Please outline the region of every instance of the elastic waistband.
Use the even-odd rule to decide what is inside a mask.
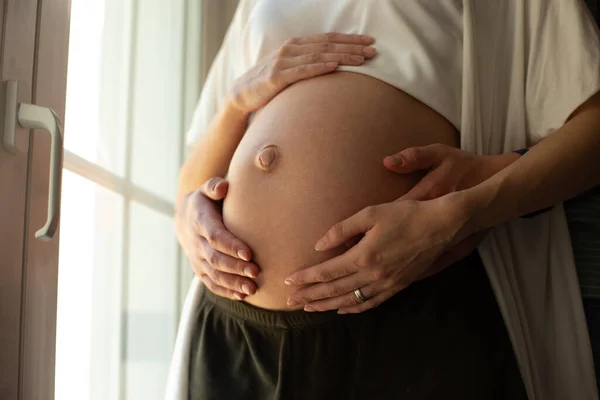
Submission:
[[[302,310],[288,311],[279,311],[262,309],[241,301],[236,301],[217,296],[205,287],[203,287],[200,303],[209,303],[213,304],[222,311],[236,318],[262,325],[268,328],[279,329],[289,329],[313,326],[340,319],[347,319],[352,316],[346,315],[339,315],[336,311],[322,312],[306,312]]]
[[[406,302],[411,298],[418,302],[421,297],[430,295],[432,291],[450,287],[460,290],[465,290],[473,284],[482,284],[481,278],[485,284],[489,285],[481,260],[477,251],[473,251],[471,254],[432,277],[414,283],[408,288],[393,296],[383,304],[374,309],[357,314],[339,315],[337,311],[319,312],[306,312],[302,310],[292,311],[276,311],[259,308],[241,301],[236,301],[217,296],[203,286],[200,303],[208,303],[213,304],[219,309],[235,318],[241,319],[274,329],[287,329],[313,326],[336,320],[347,321],[365,318],[365,315],[383,309],[391,310],[400,303]]]

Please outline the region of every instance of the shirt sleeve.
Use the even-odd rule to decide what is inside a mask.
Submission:
[[[244,44],[243,39],[253,0],[240,0],[230,25],[225,36],[222,44],[210,68],[205,80],[198,103],[195,109],[190,127],[186,135],[186,143],[189,147],[204,133],[213,118],[222,106],[227,94],[230,90],[235,79],[245,72],[243,60]]]
[[[581,0],[529,0],[524,2],[526,6],[526,20],[528,27],[529,41],[525,41],[527,60],[526,87],[525,93],[527,124],[533,143],[553,132],[565,123],[569,116],[583,103],[600,90],[600,42],[598,29],[588,9]]]

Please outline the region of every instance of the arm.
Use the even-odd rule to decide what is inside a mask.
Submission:
[[[460,202],[471,211],[471,217],[457,239],[466,237],[470,233],[491,227],[517,217],[569,199],[600,183],[600,92],[587,101],[575,111],[568,122],[554,133],[535,146],[528,152],[513,163],[489,179],[470,189],[455,194]]]
[[[307,304],[305,309],[321,311],[339,308],[341,313],[360,312],[376,306],[415,281],[434,274],[444,267],[468,254],[481,240],[480,232],[493,226],[566,200],[600,183],[600,94],[597,94],[577,109],[566,124],[522,156],[512,153],[495,156],[478,156],[461,150],[439,145],[408,149],[400,153],[403,163],[393,169],[388,159],[384,162],[388,168],[401,172],[424,168],[431,170],[415,188],[396,202],[369,207],[332,227],[317,244],[317,250],[329,250],[360,234],[364,235],[360,242],[342,255],[288,276],[290,284],[317,283],[293,293],[291,301]],[[367,300],[361,304],[352,291],[359,287]],[[332,297],[331,293],[343,293]]]
[[[204,135],[201,136],[195,144],[191,153],[180,170],[178,192],[178,201],[183,196],[196,190],[205,182],[213,177],[224,177],[234,153],[247,127],[248,115],[235,108],[229,101],[213,119]]]
[[[455,240],[455,245],[446,249],[422,277],[431,276],[466,256],[480,244],[492,222],[482,222],[477,218],[498,218],[502,223],[500,209],[510,215],[525,218],[534,217],[549,210],[552,206],[543,208],[545,203],[553,205],[576,195],[597,184],[598,180],[594,169],[600,162],[594,159],[594,138],[598,138],[598,133],[594,133],[594,127],[600,127],[597,121],[594,126],[594,114],[598,117],[599,94],[590,99],[574,112],[563,128],[532,147],[522,156],[512,152],[499,155],[479,156],[457,149],[442,145],[435,145],[407,149],[384,160],[384,166],[397,173],[410,173],[420,170],[428,170],[427,175],[408,193],[402,198],[409,200],[422,200],[433,199],[457,191],[465,191],[456,197],[475,202],[479,199],[483,201],[476,217],[472,219]],[[511,175],[516,177],[520,183],[535,188],[539,179],[548,176],[536,170],[531,170],[534,178],[530,181],[532,175],[523,175],[520,164],[515,162],[535,150],[537,154],[548,155],[560,172],[557,178],[568,182],[572,191],[559,189],[551,183],[547,186],[556,197],[545,195],[527,195],[529,189],[524,186],[516,187],[511,185],[509,191],[504,193],[515,205],[522,204],[519,199],[527,196],[528,200],[537,203],[531,206],[535,211],[520,215],[520,206],[511,212],[506,206],[507,202],[499,198],[495,201],[496,209],[485,209],[485,195],[494,196],[494,182],[501,182],[504,175],[513,171]],[[579,160],[588,174],[582,174],[582,180],[574,180],[567,171],[578,166],[569,160],[564,168],[559,159],[547,154],[546,140],[556,141],[558,137],[559,143],[551,147],[557,149],[562,148],[560,141],[566,141],[584,150],[592,156],[575,157],[571,154],[562,155]],[[587,110],[592,114],[586,118],[587,122],[577,122],[576,128],[570,122]],[[467,190],[480,184],[476,191]],[[471,202],[471,207],[478,205]],[[485,227],[479,230],[478,225]],[[581,125],[586,132],[581,131]],[[574,152],[579,150],[569,149]]]
[[[180,171],[178,198],[196,189],[209,178],[217,176],[225,176],[232,157],[247,127],[249,115],[266,105],[271,99],[288,86],[296,82],[332,72],[340,65],[361,65],[365,59],[374,55],[364,51],[365,47],[375,42],[373,38],[365,35],[328,33],[289,39],[278,49],[260,61],[248,71],[234,82],[229,93],[224,93],[225,101],[205,132],[197,141],[192,153]]]

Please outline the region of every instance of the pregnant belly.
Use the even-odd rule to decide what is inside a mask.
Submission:
[[[345,247],[326,252],[315,252],[314,244],[331,226],[368,206],[393,201],[409,190],[421,176],[416,174],[399,175],[386,170],[383,165],[383,157],[409,147],[438,143],[458,146],[458,134],[449,122],[431,109],[403,92],[374,78],[349,72],[339,72],[295,84],[277,96],[256,115],[233,157],[228,174],[230,188],[223,206],[223,216],[226,227],[249,245],[261,270],[257,283],[259,288],[256,294],[245,299],[249,304],[268,309],[292,309],[286,305],[288,296],[299,288],[284,285],[285,278],[294,271],[319,263],[342,253]]]

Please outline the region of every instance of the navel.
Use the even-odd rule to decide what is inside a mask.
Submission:
[[[272,171],[275,167],[279,156],[278,147],[274,145],[269,145],[262,148],[257,155],[255,161],[256,166],[260,169],[266,172]]]

